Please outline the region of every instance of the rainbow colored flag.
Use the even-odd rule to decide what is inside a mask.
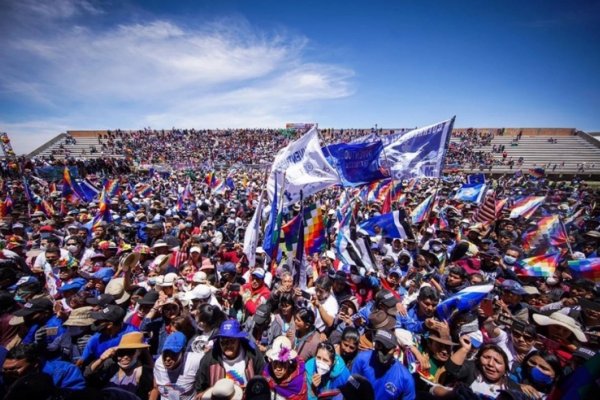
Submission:
[[[117,196],[120,195],[121,190],[120,189],[120,185],[118,179],[106,179],[104,182],[103,186],[105,189],[108,196],[112,198]]]
[[[523,235],[522,246],[525,251],[530,251],[542,244],[546,243],[552,246],[559,246],[566,245],[568,240],[566,231],[565,230],[560,222],[558,215],[551,215],[553,216],[542,217],[537,223],[536,227]]]
[[[533,168],[529,169],[529,173],[533,178],[538,179],[543,178],[545,175],[545,169],[540,167],[536,167],[538,168]]]
[[[7,215],[11,214],[12,213],[13,205],[14,204],[12,198],[11,198],[9,193],[7,193],[4,203],[4,209]]]
[[[411,212],[410,216],[412,220],[412,224],[418,224],[428,219],[430,209],[433,203],[433,200],[435,196],[435,192],[434,192],[424,200],[416,207]]]
[[[560,253],[552,253],[550,254],[545,254],[521,260],[517,263],[517,275],[521,276],[542,277],[547,277],[552,276],[559,262]]]
[[[535,212],[541,204],[543,204],[546,198],[545,196],[528,196],[516,202],[511,210],[510,214],[510,218],[517,218],[521,216],[526,219],[529,219]]]
[[[314,203],[304,208],[304,244],[305,254],[309,256],[315,253],[321,253],[324,249],[326,244],[325,229],[322,212],[320,208]]]
[[[91,226],[92,230],[98,226],[103,221],[110,222],[112,220],[107,197],[104,187],[99,198],[98,210],[92,221]]]
[[[575,276],[579,278],[589,279],[595,282],[600,282],[600,256],[595,258],[591,258],[578,260],[574,260],[568,261],[568,266]]]

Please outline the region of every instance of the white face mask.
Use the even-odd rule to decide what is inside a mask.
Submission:
[[[323,375],[328,373],[330,371],[331,367],[330,365],[322,361],[318,360],[316,360],[316,364],[317,372],[319,375]]]
[[[79,246],[75,245],[69,245],[68,247],[67,245],[67,250],[72,254],[74,254],[78,252],[79,248]]]
[[[432,249],[434,252],[438,252],[440,251],[442,247],[439,245],[434,245],[433,244]]]

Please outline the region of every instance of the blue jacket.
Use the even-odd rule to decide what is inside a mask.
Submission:
[[[416,396],[414,379],[406,368],[396,360],[392,365],[388,367],[382,365],[378,362],[376,354],[374,350],[360,352],[355,359],[352,368],[352,374],[359,374],[363,376],[372,384],[374,391],[376,400],[414,400]]]
[[[125,323],[122,330],[113,337],[109,337],[98,332],[91,337],[85,347],[81,358],[83,359],[85,363],[91,361],[100,357],[104,351],[119,344],[121,338],[124,334],[139,331],[136,327]]]
[[[425,324],[424,326],[425,319],[420,319],[417,314],[418,304],[416,304],[407,310],[407,315],[406,317],[398,315],[397,319],[400,323],[400,327],[409,331],[417,334],[425,332]]]
[[[81,372],[74,364],[67,362],[55,360],[56,361],[46,361],[41,368],[41,372],[51,376],[56,388],[63,390],[70,390],[74,391],[86,389],[86,382]]]
[[[312,378],[316,371],[316,360],[314,357],[308,360],[305,365],[306,376],[308,388],[308,398],[311,400],[316,400],[318,395],[324,391],[335,389],[337,389],[347,382],[350,376],[350,373],[343,360],[340,356],[336,354],[333,366],[329,373],[323,376],[322,375],[321,384],[317,389],[317,393],[313,393]]]

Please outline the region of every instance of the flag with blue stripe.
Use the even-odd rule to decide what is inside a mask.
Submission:
[[[495,285],[489,284],[485,285],[476,285],[465,288],[443,301],[436,307],[436,311],[439,317],[443,320],[449,320],[454,314],[475,308],[493,289]]]
[[[411,231],[406,221],[406,214],[404,210],[396,210],[392,212],[373,217],[359,224],[359,231],[372,236],[376,236],[375,227],[381,228],[383,237],[406,239],[407,238],[412,237]]]
[[[478,183],[472,184],[466,183],[468,184],[463,184],[456,194],[454,198],[457,200],[465,202],[480,203],[486,191],[486,185],[482,183]]]

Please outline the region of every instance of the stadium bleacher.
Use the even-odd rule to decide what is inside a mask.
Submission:
[[[502,130],[494,128],[488,128],[479,131],[494,132],[494,137],[488,145],[472,147],[472,151],[479,151],[492,154],[494,161],[491,170],[475,164],[456,165],[452,168],[469,172],[482,170],[494,173],[511,173],[520,170],[526,171],[532,168],[540,167],[545,169],[547,174],[600,174],[600,142],[583,132],[577,132],[573,129],[504,129],[502,134],[496,134]],[[69,131],[68,135],[62,134],[62,138],[49,142],[29,155],[29,157],[48,157],[52,154],[55,159],[61,159],[68,157],[88,159],[102,157],[124,158],[125,151],[112,147],[102,148],[102,142],[98,140],[100,135],[105,135],[107,131],[98,131]],[[502,145],[508,156],[503,159],[503,151],[492,151]],[[453,135],[451,142],[460,144],[460,138]],[[68,137],[74,137],[76,144],[68,143]],[[353,130],[357,135],[370,130]],[[523,133],[519,141],[514,141],[519,132]],[[455,133],[467,131],[465,129],[455,129]],[[510,160],[515,161],[511,169],[509,164]],[[523,161],[519,165],[518,160],[522,157]],[[384,135],[390,130],[383,130]],[[327,139],[328,134],[322,136]]]

